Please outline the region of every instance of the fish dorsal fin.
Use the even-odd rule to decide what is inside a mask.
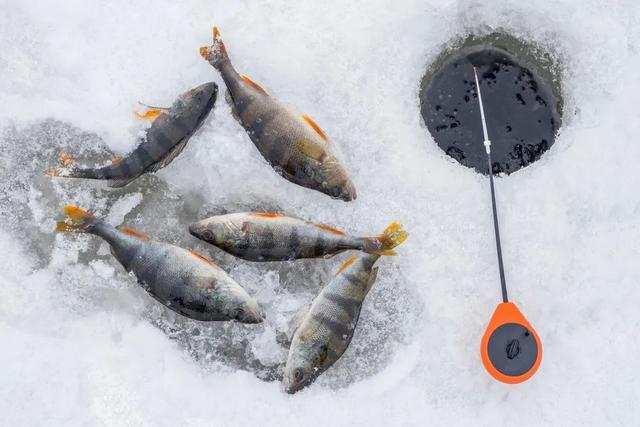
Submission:
[[[336,235],[342,236],[346,236],[346,233],[340,230],[329,226],[323,225],[316,225],[316,227],[322,230],[330,233]]]
[[[263,218],[268,218],[272,219],[277,218],[284,217],[284,215],[279,213],[258,212],[253,212],[255,213],[252,213],[252,216]]]
[[[216,267],[218,266],[215,263],[204,256],[195,251],[191,250],[190,253],[195,257],[203,261],[211,266]]]
[[[152,120],[159,116],[162,112],[162,110],[160,109],[150,109],[143,113],[135,112],[134,113],[134,114],[138,119],[143,120]]]
[[[246,75],[242,75],[242,80],[249,85],[259,92],[268,97],[268,93],[259,85],[253,81],[247,76]]]
[[[324,131],[320,128],[318,124],[314,121],[307,115],[303,113],[302,117],[309,126],[326,142],[328,141],[328,138]]]
[[[338,270],[336,273],[337,276],[339,274],[351,265],[357,258],[357,256],[353,255],[346,260]]]
[[[131,229],[127,227],[120,227],[119,230],[124,233],[131,236],[146,240],[150,240],[149,236],[146,235],[137,231]]]

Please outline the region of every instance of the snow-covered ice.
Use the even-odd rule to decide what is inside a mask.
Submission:
[[[1,1],[0,6],[0,289],[0,412],[5,425],[426,425],[637,425],[640,306],[640,161],[638,102],[640,98],[640,6],[637,2],[477,0],[267,2],[213,1]],[[497,182],[509,293],[540,333],[545,352],[540,370],[531,380],[516,387],[497,383],[484,372],[479,355],[479,339],[500,296],[486,178],[458,165],[436,147],[420,118],[418,92],[423,71],[449,41],[470,33],[484,34],[500,29],[545,47],[561,62],[565,105],[563,127],[553,147],[537,163]],[[210,43],[212,24],[218,24],[235,65],[273,95],[308,114],[323,127],[358,188],[358,200],[347,204],[288,183],[273,172],[232,117],[220,94],[214,113],[178,159],[154,176],[145,176],[126,188],[114,190],[92,181],[51,179],[42,175],[62,150],[73,154],[82,162],[103,163],[132,149],[143,126],[131,114],[139,101],[154,105],[169,104],[179,92],[220,77],[198,54],[199,47]],[[243,209],[277,210],[360,234],[379,233],[392,219],[400,220],[411,234],[396,258],[381,259],[379,280],[367,300],[353,343],[345,356],[310,388],[293,396],[283,394],[278,381],[286,353],[276,342],[292,315],[312,298],[345,258],[260,264],[242,262],[190,237],[185,225],[203,216]],[[266,308],[267,320],[262,325],[206,324],[187,320],[158,305],[129,277],[94,236],[55,236],[54,221],[65,203],[73,203],[160,239],[210,254]]]

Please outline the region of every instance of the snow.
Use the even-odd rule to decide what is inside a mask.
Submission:
[[[633,77],[640,64],[640,7],[637,2],[476,0],[445,1],[257,2],[200,1],[170,2],[81,1],[29,2],[4,0],[0,17],[0,258],[0,410],[7,425],[389,425],[633,425],[640,393],[637,388],[640,262],[639,122],[636,111],[640,82]],[[497,182],[509,294],[540,333],[544,348],[542,366],[534,378],[516,387],[494,382],[482,368],[478,347],[483,330],[500,296],[486,178],[460,166],[440,152],[420,119],[418,100],[419,82],[425,68],[450,40],[472,32],[483,34],[499,29],[547,47],[561,63],[565,104],[563,127],[553,147],[537,163]],[[131,114],[139,102],[168,106],[177,94],[206,81],[223,82],[197,51],[210,41],[212,24],[218,25],[236,67],[278,98],[312,117],[327,133],[338,156],[345,162],[358,191],[357,202],[343,203],[284,181],[265,163],[220,97],[213,114],[176,162],[120,191],[87,181],[53,181],[41,174],[65,150],[84,162],[102,163],[133,148],[142,125]],[[381,260],[378,282],[368,297],[354,341],[345,356],[312,387],[291,397],[282,392],[278,380],[286,352],[274,341],[300,306],[309,302],[345,258],[249,265],[190,237],[185,225],[207,215],[243,209],[278,210],[363,235],[378,233],[393,220],[400,220],[411,234],[395,258]],[[158,305],[122,269],[95,237],[54,235],[54,220],[69,202],[157,238],[197,250],[214,258],[266,308],[267,320],[262,325],[204,324],[183,319]]]

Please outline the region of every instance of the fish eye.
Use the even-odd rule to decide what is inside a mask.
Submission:
[[[213,241],[214,239],[214,235],[212,231],[208,230],[204,230],[202,233],[202,236],[204,239]]]
[[[244,310],[240,307],[237,307],[233,309],[232,314],[232,318],[237,319],[241,318],[244,314]]]
[[[300,382],[304,379],[304,373],[302,369],[298,368],[296,368],[293,373],[294,378],[295,382],[299,383]]]

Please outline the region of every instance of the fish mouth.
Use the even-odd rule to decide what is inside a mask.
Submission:
[[[218,85],[214,82],[208,82],[200,86],[204,93],[208,95],[206,104],[203,106],[201,115],[198,119],[199,127],[209,114],[214,107],[217,99],[218,89]]]
[[[357,196],[357,193],[354,184],[348,178],[345,187],[345,189],[342,194],[342,200],[347,201],[352,201],[356,200]]]
[[[346,202],[348,202],[356,200],[357,196],[354,189],[354,191],[349,191],[345,193],[343,193],[340,197],[340,199]]]
[[[298,392],[302,388],[295,387],[294,389],[294,386],[288,386],[290,387],[285,387],[285,392],[288,394],[292,395]]]
[[[249,324],[258,324],[263,322],[266,316],[265,316],[263,312],[260,312],[253,314],[240,320],[242,323]]]
[[[286,370],[283,379],[283,387],[284,391],[288,394],[294,394],[298,392],[311,385],[315,381],[316,377],[306,372],[300,368],[290,370]],[[295,379],[295,370],[299,370],[303,371],[303,377],[299,380]]]
[[[251,319],[245,319],[241,322],[243,323],[248,324],[259,324],[263,322],[265,320],[262,318],[253,318]]]
[[[327,192],[328,196],[329,194],[332,198],[348,202],[356,200],[357,196],[355,189],[352,187],[347,187],[339,192],[338,194],[335,194],[335,192],[329,191]]]
[[[295,383],[296,382],[289,383],[284,385],[284,391],[288,394],[292,395],[302,390],[310,384],[313,382],[311,381],[307,381],[309,382],[305,382]]]
[[[231,312],[229,314],[230,319],[234,320],[237,322],[247,324],[255,324],[262,323],[266,317],[263,310],[257,303],[254,307],[249,307],[245,306],[245,308],[238,307]]]
[[[199,90],[200,89],[210,94],[210,99],[216,97],[217,95],[218,89],[218,85],[214,82],[207,82],[199,86]]]
[[[357,197],[357,195],[354,184],[347,178],[344,179],[339,181],[327,182],[322,183],[322,185],[319,190],[334,199],[341,200],[347,202],[355,200]]]
[[[207,227],[203,224],[199,222],[189,225],[188,229],[190,234],[197,238],[203,240],[208,240],[206,239],[205,239],[204,232],[207,231]]]

